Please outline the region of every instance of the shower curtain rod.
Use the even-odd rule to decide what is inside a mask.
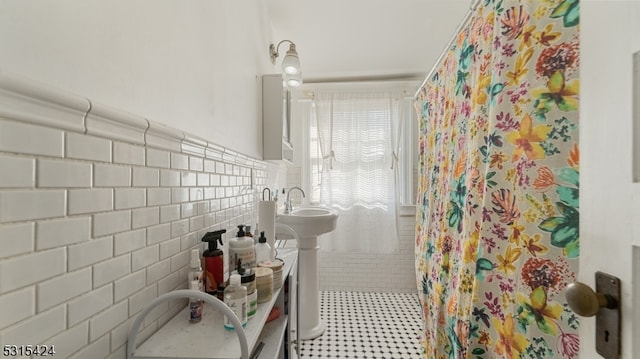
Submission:
[[[341,77],[312,78],[304,79],[304,84],[325,84],[348,83],[384,82],[394,82],[413,81],[417,81],[421,79],[421,74],[417,73],[402,73],[398,74],[378,75],[361,76]]]
[[[432,76],[435,71],[442,61],[446,55],[451,45],[456,39],[458,34],[467,23],[470,19],[472,14],[477,8],[479,4],[482,0],[471,0],[470,7],[462,21],[453,34],[450,40],[444,48],[441,54],[436,61],[436,62],[414,94],[414,98],[416,98],[421,90]]]

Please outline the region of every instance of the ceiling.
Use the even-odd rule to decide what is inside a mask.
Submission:
[[[407,79],[423,79],[431,69],[447,45],[469,9],[471,0],[326,0],[318,1],[296,0],[268,0],[266,2],[274,33],[274,40],[288,39],[296,44],[305,83],[358,80]],[[282,44],[279,53],[285,53],[289,46]]]

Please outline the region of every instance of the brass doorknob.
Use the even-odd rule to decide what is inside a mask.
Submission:
[[[565,291],[565,297],[570,308],[577,314],[584,317],[592,317],[603,307],[611,309],[617,308],[617,302],[614,297],[600,293],[597,293],[586,284],[579,282],[568,284]]]

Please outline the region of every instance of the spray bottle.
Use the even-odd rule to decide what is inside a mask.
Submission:
[[[221,235],[227,231],[224,229],[212,232],[207,232],[202,239],[203,242],[208,242],[208,249],[203,252],[204,272],[204,289],[208,294],[217,295],[218,287],[219,285],[224,284],[224,258],[223,251],[217,247],[218,242],[223,245]]]

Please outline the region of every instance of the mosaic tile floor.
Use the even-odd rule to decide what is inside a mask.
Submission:
[[[420,307],[417,294],[382,293],[338,292],[322,291],[321,296],[321,318],[325,321],[327,328],[323,335],[313,340],[305,340],[301,342],[300,359],[357,358],[412,359],[420,357],[419,337],[421,328],[420,315]]]

